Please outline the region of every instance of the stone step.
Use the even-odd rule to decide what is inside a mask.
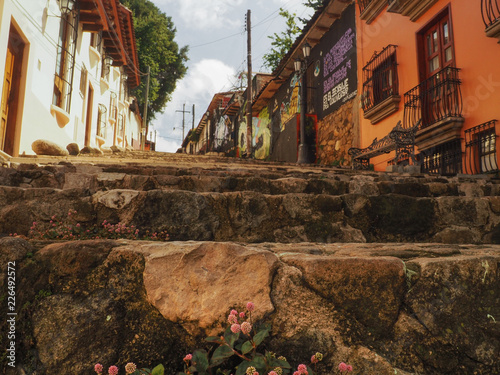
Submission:
[[[34,221],[41,225],[48,225],[53,216],[65,219],[70,209],[78,211],[70,218],[72,225],[79,224],[83,226],[99,225],[104,222],[119,223],[155,232],[168,231],[172,240],[186,241],[190,240],[217,241],[264,242],[415,242],[472,243],[498,243],[500,239],[500,196],[453,196],[419,197],[391,193],[379,195],[348,193],[339,195],[292,193],[271,195],[253,191],[223,192],[205,192],[153,190],[145,191],[117,189],[92,193],[87,189],[70,189],[64,190],[48,188],[28,189],[2,186],[0,190],[0,233],[14,233],[27,235]]]
[[[299,168],[295,165],[282,165],[274,163],[221,163],[216,160],[211,163],[197,164],[196,157],[191,164],[182,165],[142,163],[123,162],[122,164],[89,164],[85,158],[76,163],[61,162],[57,164],[21,163],[9,168],[0,168],[0,185],[27,188],[86,189],[93,193],[115,189],[128,189],[142,191],[161,189],[169,191],[180,190],[199,192],[220,192],[253,191],[271,195],[293,193],[340,195],[345,194],[384,195],[389,193],[420,197],[455,196],[468,196],[472,197],[500,195],[500,180],[486,177],[478,178],[463,176],[449,178],[432,176],[423,174],[412,176],[393,173],[357,172],[348,169],[307,167]]]

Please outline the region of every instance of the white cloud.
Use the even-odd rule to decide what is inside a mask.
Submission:
[[[163,152],[170,152],[175,153],[180,146],[180,143],[175,141],[166,139],[160,136],[158,136],[156,140],[156,151]]]
[[[233,18],[232,11],[239,8],[244,0],[158,0],[156,2],[164,9],[168,9],[169,5],[175,7],[183,21],[187,26],[195,30],[202,30],[206,31],[212,29],[231,28],[242,24],[242,20]]]
[[[181,110],[186,103],[186,111],[191,111],[193,103],[196,107],[195,126],[198,124],[202,113],[204,113],[215,93],[229,90],[231,85],[230,82],[236,74],[235,69],[219,60],[213,59],[204,59],[191,66],[185,78],[179,82],[170,102],[168,104],[164,114],[157,115],[157,119],[153,122],[154,127],[164,139],[158,140],[157,151],[163,151],[174,152],[179,148],[182,141],[182,114],[175,111]],[[186,114],[185,123],[185,136],[191,127],[192,121],[191,114]]]

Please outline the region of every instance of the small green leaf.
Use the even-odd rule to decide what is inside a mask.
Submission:
[[[193,353],[193,357],[191,361],[192,364],[196,367],[196,371],[200,373],[205,373],[209,366],[208,353],[204,350],[195,350]]]
[[[247,341],[242,345],[241,350],[242,354],[244,354],[248,353],[253,350],[253,346],[251,342],[249,341]]]
[[[228,327],[225,332],[224,334],[224,338],[227,344],[232,348],[234,347],[234,344],[239,337],[240,334],[238,332],[237,334],[233,333],[230,329],[230,327]]]
[[[266,362],[265,358],[262,354],[258,353],[257,353],[253,359],[254,360],[250,361],[251,365],[255,367],[259,372],[264,372],[266,369]]]
[[[270,327],[271,326],[266,326],[261,330],[254,336],[253,340],[256,346],[260,345],[265,338],[269,335]]]
[[[154,368],[151,373],[151,375],[164,375],[164,366],[161,364],[160,364]]]
[[[226,345],[221,345],[215,350],[213,354],[210,362],[211,366],[215,366],[221,363],[225,360],[230,357],[234,354],[232,348]]]
[[[270,358],[270,360],[268,360],[270,368],[271,367],[280,367],[284,369],[291,369],[291,365],[286,361],[280,360],[276,358]]]

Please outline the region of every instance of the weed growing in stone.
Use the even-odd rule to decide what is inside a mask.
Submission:
[[[166,241],[170,238],[166,231],[159,232],[141,231],[133,225],[128,226],[119,222],[115,224],[110,223],[105,220],[100,225],[84,226],[75,220],[76,211],[70,209],[65,219],[53,215],[49,223],[43,223],[33,222],[28,235],[29,239],[44,240],[76,240],[99,239],[120,239],[141,240]]]
[[[317,371],[317,365],[323,358],[323,354],[318,352],[312,356],[309,365],[299,364],[296,370],[292,369],[286,358],[265,350],[263,354],[258,352],[258,348],[265,338],[269,336],[271,328],[269,324],[257,324],[252,322],[252,315],[256,305],[249,301],[246,306],[246,311],[239,312],[233,308],[227,318],[229,325],[222,336],[209,336],[205,340],[210,343],[218,345],[215,349],[208,352],[202,348],[186,355],[183,359],[184,370],[176,375],[210,375],[214,374],[227,375],[286,375],[294,371],[292,375],[315,375]],[[134,364],[130,363],[125,366],[126,374],[137,375],[164,375],[164,368],[161,364],[152,370],[146,369],[137,369]],[[340,374],[353,371],[353,367],[341,361],[338,367]],[[118,367],[111,366],[108,370],[108,375],[118,375]],[[94,368],[97,374],[101,375],[104,367],[100,364],[96,364]],[[236,367],[234,359],[239,363]]]
[[[271,327],[268,323],[259,325],[252,322],[252,313],[256,307],[249,301],[246,306],[246,311],[239,312],[233,308],[227,318],[229,326],[221,336],[215,336],[207,337],[205,341],[218,345],[216,349],[210,353],[202,349],[196,350],[184,357],[184,371],[176,375],[189,375],[194,374],[205,375],[214,373],[227,375],[231,374],[238,375],[279,375],[288,374],[292,371],[292,367],[284,357],[265,350],[263,354],[258,352],[258,347],[269,334]],[[320,352],[312,356],[310,365],[300,364],[292,375],[316,374],[310,366],[316,366],[323,357]],[[226,362],[233,357],[241,362],[234,368]]]

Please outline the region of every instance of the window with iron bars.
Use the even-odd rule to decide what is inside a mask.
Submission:
[[[97,128],[97,135],[105,139],[107,135],[106,132],[107,118],[106,120],[107,109],[105,105],[100,103],[98,106]]]
[[[82,64],[80,79],[80,88],[79,86],[80,94],[83,96],[81,97],[85,96],[86,88],[87,84],[88,72],[85,66],[85,65]]]
[[[466,161],[466,165],[467,173],[472,174],[494,172],[498,171],[497,155],[496,148],[496,138],[497,138],[495,126],[496,124],[496,120],[492,120],[465,131]]]
[[[396,45],[387,45],[380,53],[376,53],[365,66],[363,69],[363,97],[362,104],[364,112],[368,111],[388,98],[399,94],[398,83]]]
[[[78,12],[75,10],[66,14],[62,14],[58,38],[54,85],[52,104],[58,107],[69,113],[71,104],[72,86],[75,61],[76,45],[78,33]]]
[[[114,120],[116,123],[117,119],[118,113],[117,101],[117,97],[116,93],[112,92],[110,94],[110,119]]]
[[[94,48],[100,53],[101,53],[102,45],[102,31],[101,31],[97,33],[91,33],[90,46]]]
[[[457,139],[452,141],[433,147],[431,149],[423,151],[419,156],[420,160],[422,160],[422,164],[421,171],[424,173],[444,175],[455,175],[462,172],[462,157],[461,140]]]

